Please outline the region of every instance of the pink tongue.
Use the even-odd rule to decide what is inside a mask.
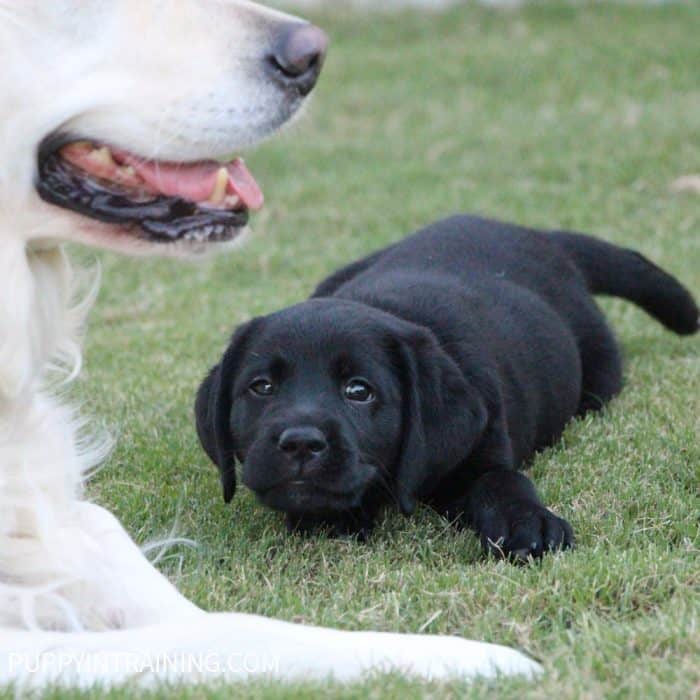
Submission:
[[[225,166],[213,161],[208,161],[192,164],[182,164],[162,162],[143,161],[127,153],[118,153],[121,160],[134,168],[140,177],[154,190],[166,196],[176,196],[189,201],[200,203],[206,203],[211,197],[216,185],[219,171],[224,166],[228,172],[229,178],[226,195],[237,195],[248,209],[257,210],[263,207],[264,197],[257,183],[242,159],[238,158]]]
[[[264,196],[254,177],[247,168],[243,159],[239,158],[229,164],[227,168],[229,175],[229,190],[240,198],[247,208],[254,211],[260,210],[264,204]]]

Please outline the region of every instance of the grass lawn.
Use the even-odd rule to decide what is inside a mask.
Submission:
[[[326,273],[439,217],[458,211],[478,212],[530,225],[584,230],[642,250],[700,294],[700,195],[673,193],[668,186],[677,177],[700,170],[700,5],[577,8],[550,3],[507,13],[466,6],[441,15],[316,16],[333,38],[332,51],[313,106],[295,127],[247,157],[269,198],[265,211],[254,219],[255,236],[239,253],[194,265],[103,256],[104,284],[89,331],[86,371],[75,390],[84,408],[120,439],[105,469],[91,482],[90,495],[113,509],[140,543],[167,534],[176,522],[179,534],[198,540],[199,549],[175,548],[161,564],[185,593],[204,608],[247,612],[336,627],[454,634],[516,646],[544,662],[547,674],[533,686],[517,680],[437,687],[384,676],[354,687],[255,685],[235,688],[236,698],[304,698],[320,690],[336,697],[687,698],[700,695],[699,419],[700,411],[700,340],[678,340],[629,304],[604,302],[626,352],[627,390],[602,414],[571,424],[561,444],[538,458],[531,472],[546,502],[573,524],[579,548],[525,569],[483,558],[471,533],[457,533],[427,510],[410,520],[390,514],[369,544],[288,537],[281,517],[260,507],[244,489],[229,508],[222,503],[217,472],[197,446],[191,406],[199,380],[221,353],[230,330],[245,319],[301,300]],[[178,692],[181,697],[228,698],[230,688]]]

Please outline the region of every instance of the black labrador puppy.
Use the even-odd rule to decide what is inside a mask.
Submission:
[[[457,216],[432,225],[402,241],[338,271],[318,287],[311,300],[240,326],[223,358],[204,381],[196,402],[197,429],[205,450],[220,470],[225,500],[231,501],[236,487],[235,457],[242,463],[242,480],[265,504],[287,513],[289,527],[305,530],[324,525],[337,534],[368,534],[381,506],[394,502],[408,515],[420,501],[477,531],[485,548],[522,560],[573,544],[572,527],[543,506],[530,480],[519,471],[538,450],[555,442],[572,417],[600,408],[621,390],[621,357],[616,341],[591,294],[620,296],[637,304],[677,334],[693,334],[699,329],[699,311],[690,294],[672,277],[635,252],[584,235],[561,232],[540,232],[480,218]]]

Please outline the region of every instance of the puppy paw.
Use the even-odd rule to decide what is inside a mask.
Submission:
[[[517,563],[522,563],[542,557],[544,553],[573,547],[574,541],[573,530],[567,521],[557,516],[541,505],[525,501],[518,501],[486,509],[482,513],[478,525],[482,545],[485,550],[501,557],[507,558]]]

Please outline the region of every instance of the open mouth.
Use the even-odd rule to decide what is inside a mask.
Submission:
[[[46,138],[39,151],[39,173],[36,186],[39,194],[45,201],[104,223],[117,225],[140,237],[157,242],[170,243],[180,241],[204,242],[227,241],[236,237],[247,224],[250,212],[261,209],[264,199],[261,190],[241,158],[224,163],[213,160],[184,163],[150,160],[107,144],[62,136]]]

